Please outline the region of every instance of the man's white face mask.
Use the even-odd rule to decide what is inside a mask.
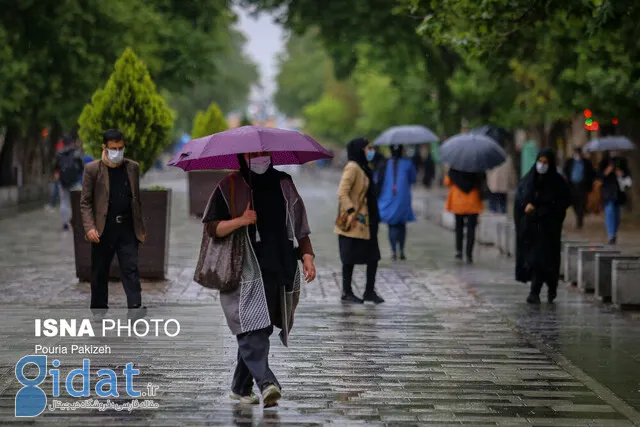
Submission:
[[[114,149],[107,149],[107,156],[108,160],[116,164],[122,162],[122,161],[124,157],[124,147],[122,150]]]
[[[255,173],[260,175],[265,173],[268,169],[271,164],[271,156],[261,156],[263,157],[258,157],[250,159],[250,167],[251,171]]]

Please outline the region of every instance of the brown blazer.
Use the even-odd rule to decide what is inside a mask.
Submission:
[[[345,166],[338,189],[339,215],[353,208],[354,210],[358,209],[358,204],[360,205],[357,213],[365,218],[365,224],[357,220],[352,229],[347,232],[343,231],[337,227],[334,228],[334,232],[339,235],[353,238],[370,240],[369,215],[366,195],[370,184],[369,178],[356,162],[351,161]]]
[[[108,211],[110,186],[109,182],[108,167],[100,160],[95,160],[85,165],[84,171],[80,205],[81,215],[85,234],[95,228],[101,236],[103,234]],[[132,211],[135,234],[140,242],[144,242],[146,235],[145,225],[142,216],[142,209],[140,197],[140,189],[139,185],[140,171],[139,164],[129,159],[124,158],[124,162],[130,182],[132,193]]]

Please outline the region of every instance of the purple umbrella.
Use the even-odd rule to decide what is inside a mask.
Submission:
[[[271,152],[273,165],[289,165],[302,164],[321,159],[332,158],[331,154],[312,138],[300,132],[288,130],[255,126],[243,126],[187,142],[175,155],[168,165],[178,167],[186,171],[195,170],[215,170],[240,169],[236,154],[263,152]]]

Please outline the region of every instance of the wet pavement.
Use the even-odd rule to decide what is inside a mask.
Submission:
[[[187,217],[186,182],[180,172],[149,175],[147,182],[173,188],[169,280],[143,284],[144,298],[154,318],[178,318],[183,328],[177,338],[99,338],[114,349],[110,356],[91,356],[96,367],[114,367],[136,360],[144,379],[159,387],[156,408],[125,412],[87,410],[47,412],[29,422],[62,425],[361,425],[468,425],[613,426],[640,425],[640,318],[604,307],[572,289],[562,287],[556,306],[528,307],[524,302],[528,289],[512,280],[512,260],[498,256],[496,249],[478,246],[473,267],[453,262],[453,234],[421,219],[409,227],[407,263],[392,264],[382,226],[380,238],[384,258],[378,277],[378,289],[388,302],[380,306],[344,306],[340,304],[340,266],[332,226],[336,211],[334,175],[327,174],[295,176],[308,208],[317,258],[318,280],[304,286],[289,349],[282,347],[274,335],[271,364],[285,390],[280,407],[272,411],[232,404],[226,397],[235,359],[235,343],[226,326],[214,293],[191,282],[201,235],[200,221]],[[0,330],[3,348],[0,358],[0,423],[5,426],[20,420],[13,417],[14,399],[19,387],[13,372],[18,355],[32,353],[37,339],[33,336],[33,317],[69,318],[86,312],[90,286],[75,279],[72,237],[57,230],[57,216],[36,211],[0,221],[0,308],[3,320]],[[119,282],[110,284],[111,306],[123,306],[124,296]],[[356,289],[362,293],[365,271],[358,269],[355,275]],[[52,346],[69,343],[63,338],[50,338],[45,344]],[[60,360],[76,363],[78,356]]]

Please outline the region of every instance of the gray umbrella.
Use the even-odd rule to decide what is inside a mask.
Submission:
[[[506,154],[502,148],[491,138],[487,136],[475,133],[464,133],[452,137],[445,141],[440,150],[440,158],[443,164],[447,164],[452,168],[461,171],[478,173],[487,171],[496,167],[503,163],[506,159]]]
[[[623,136],[612,136],[610,137],[597,138],[591,141],[585,145],[584,150],[586,152],[593,152],[616,151],[627,151],[634,150],[635,147],[631,140]]]
[[[374,142],[374,145],[388,145],[405,144],[409,145],[418,144],[430,143],[439,141],[439,138],[430,130],[424,126],[416,125],[405,125],[392,127],[383,132]]]

